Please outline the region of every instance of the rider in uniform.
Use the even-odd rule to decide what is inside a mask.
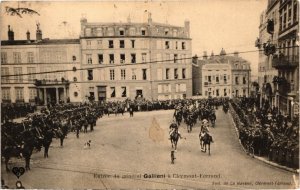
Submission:
[[[169,139],[171,139],[171,136],[176,130],[179,135],[181,139],[182,138],[180,132],[178,130],[178,126],[175,121],[176,120],[173,120],[169,128],[170,129],[169,133],[170,137]]]
[[[206,135],[204,134],[209,134],[209,127],[208,122],[205,118],[202,122],[200,133],[200,137],[201,139]]]

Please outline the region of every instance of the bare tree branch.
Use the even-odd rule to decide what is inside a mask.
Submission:
[[[27,14],[31,15],[36,14],[40,16],[40,15],[37,11],[27,8],[15,8],[6,6],[5,9],[7,14],[11,16],[15,16],[15,15],[20,17],[21,18],[22,18],[22,14]]]

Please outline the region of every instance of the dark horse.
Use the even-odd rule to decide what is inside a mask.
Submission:
[[[207,147],[208,145],[208,152],[210,156],[210,143],[213,142],[212,137],[213,136],[211,136],[207,133],[205,133],[203,137],[201,137],[201,133],[200,132],[199,137],[201,149],[201,151],[206,152]],[[204,151],[203,149],[204,147]]]
[[[175,148],[175,151],[177,149],[177,145],[179,138],[182,138],[180,134],[179,134],[177,129],[175,129],[170,136],[171,144],[172,144],[172,148]]]
[[[14,145],[10,145],[8,144],[3,146],[1,152],[5,160],[6,170],[9,171],[8,164],[9,160],[11,157],[15,157],[19,158],[24,157],[25,161],[25,168],[26,170],[30,170],[30,161],[32,153],[35,147],[39,152],[41,148],[41,145],[31,131],[26,131],[24,132],[23,132],[21,137],[22,141],[23,142],[17,143]],[[2,141],[2,143],[6,143]]]
[[[54,135],[53,131],[50,129],[46,130],[44,133],[44,137],[42,141],[44,148],[44,158],[48,157],[48,153],[51,142],[52,144],[52,139]]]

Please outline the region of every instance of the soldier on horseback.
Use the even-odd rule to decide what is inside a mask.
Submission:
[[[173,120],[169,128],[170,129],[169,133],[170,137],[169,139],[170,139],[173,133],[176,132],[179,134],[180,138],[182,138],[180,132],[178,131],[178,127],[177,123]]]

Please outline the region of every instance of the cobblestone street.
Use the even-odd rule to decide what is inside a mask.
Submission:
[[[26,188],[133,188],[185,188],[216,189],[273,188],[290,188],[294,187],[293,173],[273,167],[246,155],[239,143],[229,114],[225,114],[219,109],[217,115],[216,127],[210,130],[215,142],[211,146],[211,156],[200,151],[198,135],[200,130],[198,123],[191,133],[187,133],[186,124],[181,124],[180,131],[184,139],[180,139],[178,143],[178,150],[175,155],[176,159],[174,165],[170,163],[170,157],[171,145],[168,139],[168,127],[172,119],[173,111],[159,111],[135,113],[134,117],[129,117],[128,113],[117,116],[113,115],[109,117],[105,116],[97,121],[97,125],[94,132],[85,134],[81,133],[79,140],[74,133],[70,133],[65,141],[65,147],[59,148],[59,140],[55,139],[49,151],[49,158],[44,159],[42,151],[32,156],[31,171],[25,173],[20,179]],[[2,162],[2,177],[8,186],[12,188],[17,180],[13,174],[5,172]],[[10,166],[23,166],[24,161],[15,160]],[[90,149],[84,149],[84,142],[92,141]],[[163,135],[164,138],[155,138]]]

